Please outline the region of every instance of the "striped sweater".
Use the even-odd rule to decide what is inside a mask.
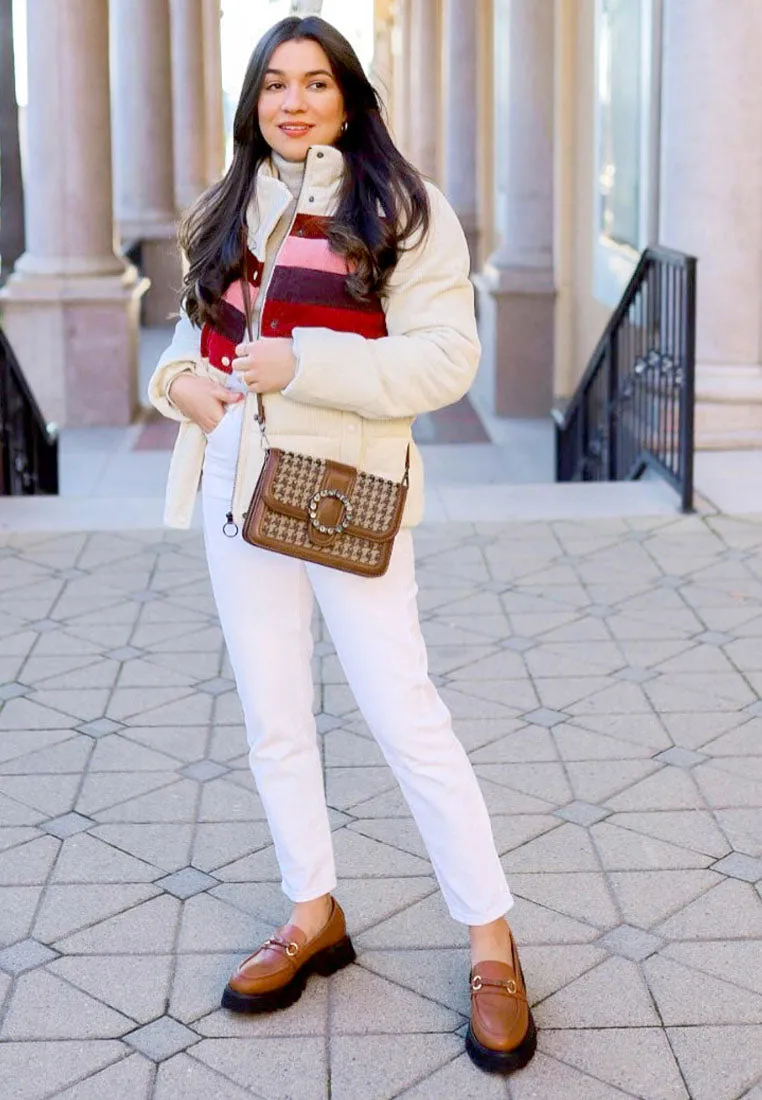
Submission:
[[[353,332],[369,339],[377,339],[387,334],[384,311],[379,296],[373,295],[363,302],[353,298],[346,288],[347,265],[344,258],[331,251],[326,237],[331,218],[300,214],[295,217],[290,231],[280,249],[268,283],[266,297],[259,314],[262,337],[291,337],[297,327],[322,327],[339,332]],[[245,317],[241,282],[237,278],[227,289],[220,304],[220,315],[216,325],[204,324],[201,332],[200,351],[210,364],[230,374],[236,346],[246,338]],[[252,309],[257,312],[265,264],[249,251],[246,263]]]
[[[247,211],[249,259],[246,272],[261,312],[261,337],[292,337],[297,366],[293,380],[282,392],[265,395],[269,439],[274,446],[333,459],[398,481],[415,417],[456,401],[470,388],[481,351],[476,330],[467,246],[458,220],[439,190],[427,184],[431,208],[430,232],[402,254],[382,299],[358,302],[347,293],[345,260],[330,251],[325,230],[335,209],[344,171],[343,155],[332,146],[311,147],[293,223],[273,265],[271,241],[293,197],[268,162],[260,166],[254,197]],[[205,435],[167,400],[167,388],[177,374],[187,370],[228,383],[235,346],[245,336],[240,283],[226,291],[222,320],[214,327],[195,328],[182,311],[172,342],[159,360],[149,384],[149,400],[165,415],[181,422],[169,472],[165,520],[171,526],[188,527],[202,469]],[[253,394],[246,397],[233,505],[237,522],[246,509],[263,462],[255,416],[256,400]],[[412,447],[409,491],[403,524],[410,527],[421,519],[423,508],[423,468],[418,450]],[[263,290],[260,283],[267,265],[273,271]]]

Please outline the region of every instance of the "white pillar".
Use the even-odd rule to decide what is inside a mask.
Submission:
[[[29,90],[27,117],[28,153],[26,168],[26,249],[1,296],[4,327],[46,417],[60,424],[129,424],[137,405],[137,334],[139,299],[147,284],[114,251],[109,101],[108,0],[29,0],[27,30]]]
[[[169,5],[167,0],[111,0],[112,67],[115,192],[115,213],[121,238],[125,245],[139,242],[142,271],[151,279],[151,288],[143,303],[143,320],[148,325],[165,323],[178,304],[178,289],[182,280],[175,215]]]
[[[221,53],[221,9],[220,0],[203,0],[202,26],[204,50],[205,128],[206,162],[205,166],[206,184],[210,185],[220,179],[224,171],[225,157],[225,143]]]
[[[412,161],[423,175],[435,181],[439,178],[439,157],[441,102],[441,44],[438,0],[410,0],[409,73],[409,144]]]
[[[393,0],[392,16],[393,22],[391,34],[392,80],[393,89],[391,113],[391,127],[395,142],[405,156],[411,160],[410,135],[410,109],[411,71],[410,37],[411,17],[411,0]]]
[[[483,384],[489,387],[488,404],[497,415],[519,418],[543,417],[550,411],[553,394],[554,276],[553,269],[554,83],[554,4],[526,0],[495,0],[494,26],[495,60],[495,211],[500,243],[477,280],[484,354]]]
[[[696,427],[699,447],[730,448],[762,444],[762,306],[758,276],[762,263],[762,101],[758,91],[759,43],[762,39],[762,5],[756,0],[664,0],[660,204],[660,243],[698,256],[697,398]]]
[[[474,109],[477,84],[477,10],[472,0],[445,0],[443,11],[443,37],[444,41],[443,64],[443,186],[445,193],[459,217],[467,238],[473,262],[477,253],[477,145],[478,127]]]
[[[203,25],[203,0],[171,0],[172,76],[172,99],[174,127],[175,203],[180,211],[187,210],[207,186],[206,104],[205,97]]]
[[[394,83],[393,43],[395,18],[395,0],[374,0],[374,49],[371,76],[372,83],[381,96],[386,111],[387,119],[390,123],[393,117],[395,90]]]
[[[30,97],[27,115],[26,228],[27,249],[16,265],[16,270],[29,275],[94,275],[123,273],[125,264],[114,254],[112,216],[107,0],[28,0],[28,66]]]

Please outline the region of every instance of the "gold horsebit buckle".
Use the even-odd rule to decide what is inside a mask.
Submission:
[[[504,989],[510,994],[520,997],[525,997],[518,989],[517,982],[513,979],[484,979],[478,974],[471,979],[470,985],[473,992],[477,992],[484,987],[494,987]]]
[[[337,535],[343,533],[351,522],[353,508],[351,500],[342,491],[335,489],[323,489],[314,493],[309,502],[309,515],[312,525],[323,534]],[[318,511],[321,501],[327,498],[334,498],[340,501],[344,508],[344,515],[340,522],[334,526],[324,525],[318,522]]]
[[[295,941],[287,942],[277,937],[272,937],[263,942],[262,947],[267,947],[273,945],[281,946],[285,949],[285,954],[289,957],[293,957],[299,952],[299,946]]]

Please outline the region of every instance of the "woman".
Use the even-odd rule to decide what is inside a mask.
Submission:
[[[494,844],[488,813],[470,764],[430,679],[417,613],[411,528],[421,519],[423,497],[421,459],[413,446],[407,506],[386,575],[368,579],[252,547],[236,535],[262,464],[255,395],[263,394],[271,445],[336,460],[399,481],[415,416],[459,400],[473,380],[479,357],[466,243],[458,221],[440,191],[423,181],[394,146],[382,119],[377,98],[347,40],[318,17],[292,17],[272,27],[251,57],[234,123],[234,157],[226,177],[203,195],[181,226],[180,241],[188,260],[183,309],[172,344],[161,358],[150,384],[150,399],[163,414],[182,421],[168,479],[167,522],[188,527],[201,469],[205,543],[214,595],[244,712],[253,774],[270,826],[285,893],[294,904],[289,921],[236,969],[223,995],[223,1006],[242,1012],[280,1008],[297,1000],[309,972],[329,974],[355,959],[342,911],[333,894],[336,876],[312,703],[312,602],[317,598],[351,688],[415,816],[452,917],[470,927],[472,1017],[466,1046],[482,1068],[507,1073],[527,1063],[535,1049],[535,1033],[515,944],[504,916],[513,902]],[[249,280],[257,337],[245,336],[242,275]]]

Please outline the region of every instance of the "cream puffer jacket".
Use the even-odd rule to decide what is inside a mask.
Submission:
[[[426,183],[432,213],[429,233],[401,256],[382,299],[388,335],[377,340],[324,328],[295,328],[293,336],[297,368],[293,381],[282,391],[264,398],[269,441],[273,447],[329,458],[393,480],[401,480],[414,418],[460,400],[472,383],[480,357],[467,245],[458,218],[438,188]],[[167,387],[177,374],[187,370],[229,385],[230,377],[211,365],[200,353],[200,332],[182,311],[172,341],[155,368],[148,387],[149,400],[164,416],[181,421],[171,460],[166,494],[165,523],[172,527],[189,528],[202,470],[206,437],[200,427],[183,416],[167,399]],[[332,146],[314,146],[309,152],[296,214],[333,215],[344,169],[343,154]],[[247,210],[250,250],[264,263],[268,241],[293,197],[268,164],[258,171],[255,199]],[[256,415],[256,395],[245,397],[232,511],[239,526],[250,500],[264,459]],[[402,526],[414,526],[423,514],[423,470],[419,451],[411,446],[410,486]]]

